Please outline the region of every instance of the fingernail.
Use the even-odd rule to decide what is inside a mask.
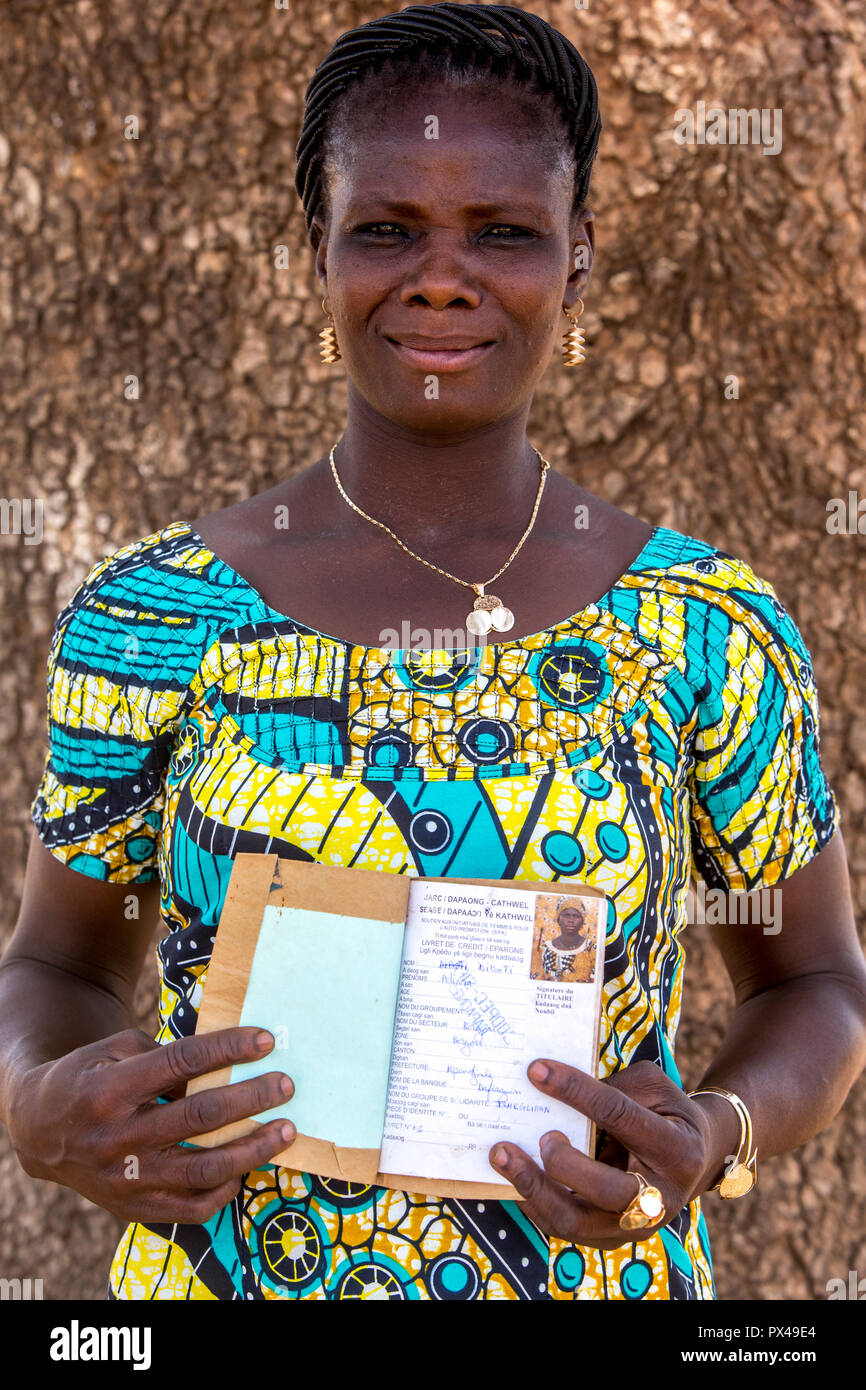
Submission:
[[[550,1073],[549,1068],[540,1062],[533,1062],[529,1069],[529,1076],[531,1080],[539,1082],[543,1084],[549,1080]]]
[[[288,1142],[294,1138],[294,1125],[287,1123],[281,1127],[280,1134],[283,1141]]]
[[[270,1033],[262,1031],[256,1035],[256,1046],[261,1049],[269,1048],[274,1044],[274,1038]]]
[[[509,1161],[509,1156],[507,1151],[501,1148],[497,1148],[493,1151],[492,1158],[493,1164],[498,1168],[507,1169]]]
[[[286,1076],[282,1076],[280,1083],[280,1088],[283,1094],[289,1095],[293,1088],[293,1083],[290,1077]]]

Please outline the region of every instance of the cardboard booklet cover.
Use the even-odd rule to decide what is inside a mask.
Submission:
[[[239,854],[235,859],[201,1000],[197,1032],[255,1024],[272,1032],[276,1045],[266,1056],[191,1080],[187,1095],[279,1069],[292,1076],[296,1090],[290,1100],[188,1142],[209,1147],[252,1132],[257,1125],[284,1115],[295,1123],[297,1138],[270,1161],[296,1171],[437,1196],[520,1200],[520,1194],[491,1167],[488,1153],[497,1140],[511,1140],[540,1162],[538,1140],[557,1128],[582,1152],[594,1153],[594,1126],[587,1117],[536,1089],[525,1074],[535,1057],[552,1057],[596,1075],[607,907],[605,895],[575,880],[531,881],[415,877],[283,859],[275,855]]]

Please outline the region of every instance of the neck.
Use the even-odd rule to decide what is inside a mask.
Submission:
[[[447,538],[455,543],[487,536],[517,539],[529,520],[541,479],[541,464],[525,433],[529,403],[515,416],[448,436],[410,431],[373,412],[365,402],[348,412],[346,428],[333,453],[337,471],[345,491],[355,504],[388,526],[410,545]]]

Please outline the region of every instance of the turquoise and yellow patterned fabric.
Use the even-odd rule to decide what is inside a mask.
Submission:
[[[93,566],[57,619],[48,661],[48,757],[30,815],[50,852],[78,872],[119,884],[159,879],[166,935],[157,948],[161,981],[159,1043],[192,1034],[234,854],[259,852],[376,872],[546,881],[579,876],[610,897],[598,1075],[647,1058],[682,1085],[673,1052],[681,1002],[687,886],[694,871],[711,887],[739,891],[776,885],[821,851],[838,826],[838,809],[820,763],[817,699],[810,658],[797,628],[769,585],[729,553],[660,526],[604,598],[541,633],[464,652],[375,649],[337,640],[273,610],[247,581],[210,551],[190,524],[180,521],[117,550]],[[696,1199],[655,1235],[607,1253],[543,1236],[515,1203],[452,1201],[328,1180],[271,1165],[247,1175],[236,1199],[203,1225],[129,1224],[110,1267],[110,1299],[714,1299],[707,1227]]]

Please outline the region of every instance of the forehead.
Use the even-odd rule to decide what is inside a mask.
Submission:
[[[450,191],[461,202],[520,197],[542,203],[570,189],[573,169],[563,137],[543,99],[499,84],[487,83],[460,90],[444,84],[420,82],[416,88],[383,91],[381,87],[364,87],[339,107],[328,138],[327,169],[331,194],[345,206],[359,198],[423,198],[425,190]]]

